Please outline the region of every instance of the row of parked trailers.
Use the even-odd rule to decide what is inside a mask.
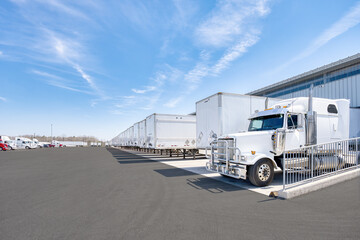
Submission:
[[[253,112],[263,110],[268,106],[275,104],[279,99],[261,97],[228,93],[217,93],[206,98],[196,102],[196,113],[186,115],[164,114],[159,114],[155,113],[136,123],[111,140],[111,145],[116,146],[149,149],[169,150],[190,149],[206,149],[215,138],[231,133],[246,131],[248,128],[248,118]]]
[[[196,149],[196,115],[185,115],[163,114],[155,114],[155,113],[136,123],[120,134],[112,140],[112,145],[144,148],[149,149]]]

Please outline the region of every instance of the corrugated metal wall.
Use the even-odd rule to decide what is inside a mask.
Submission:
[[[317,97],[336,99],[342,98],[346,99],[350,99],[350,103],[351,107],[360,107],[360,64],[344,69],[327,74],[324,77],[324,83],[321,85],[315,84],[314,91],[314,96]],[[300,97],[304,97],[308,96],[309,91],[306,89],[296,91],[282,95],[281,94],[284,90],[285,89],[272,93],[266,95],[273,97],[276,93],[276,97],[285,99],[289,98]],[[317,79],[313,81],[314,83],[320,81]],[[335,77],[339,80],[334,80]],[[306,83],[307,84],[311,83],[311,81]]]

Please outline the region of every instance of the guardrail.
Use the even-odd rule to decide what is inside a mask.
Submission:
[[[336,174],[347,169],[356,168],[360,167],[360,137],[351,139],[327,143],[303,147],[286,152],[282,161],[283,169],[283,190],[320,178],[329,175]]]

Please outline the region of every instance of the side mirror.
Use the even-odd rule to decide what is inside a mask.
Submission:
[[[285,129],[281,128],[277,129],[276,130],[272,136],[271,138],[273,143],[273,152],[276,156],[282,154],[285,148],[285,144],[286,134]]]

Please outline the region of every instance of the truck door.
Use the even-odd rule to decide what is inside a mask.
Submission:
[[[288,114],[287,121],[286,137],[285,142],[285,150],[289,150],[298,148],[305,145],[305,131],[303,115],[299,114]]]

